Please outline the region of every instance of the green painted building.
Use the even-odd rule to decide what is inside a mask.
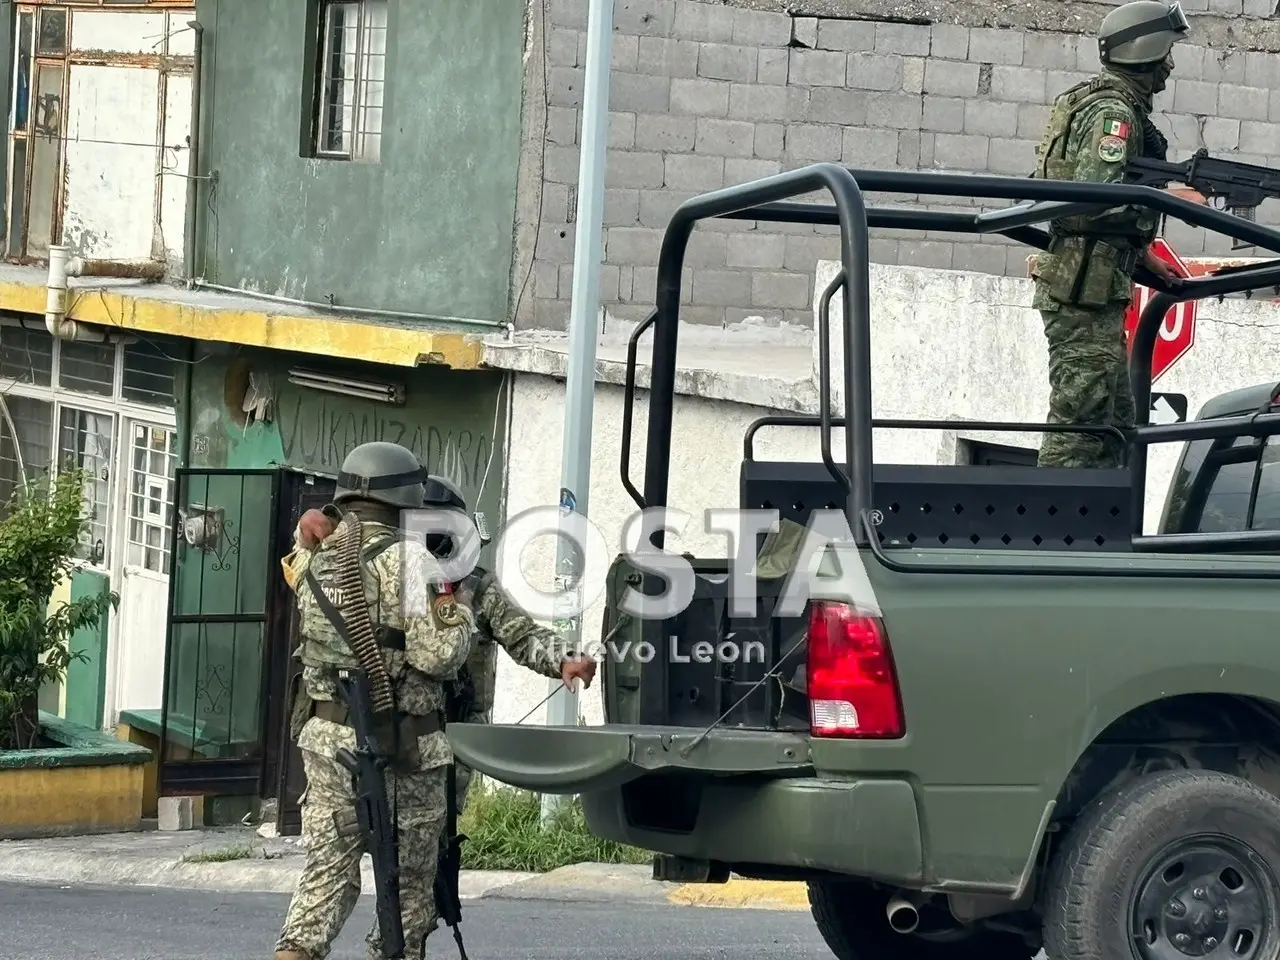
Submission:
[[[200,151],[202,171],[217,180],[200,184],[207,204],[200,211],[201,258],[205,279],[224,285],[320,303],[495,325],[507,321],[521,124],[525,4],[508,0],[427,3],[375,0],[336,3],[317,0],[199,0],[195,11],[204,28]]]

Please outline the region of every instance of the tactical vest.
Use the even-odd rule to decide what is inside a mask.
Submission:
[[[314,552],[301,587],[311,590],[313,607],[306,610],[300,629],[303,639],[298,655],[303,665],[331,669],[354,668],[359,667],[359,660],[326,614],[326,606],[340,617],[340,611],[351,599],[341,595],[337,579],[339,558],[337,549]],[[380,600],[381,588],[377,575],[370,567],[372,560],[401,540],[397,531],[365,523],[365,529],[373,528],[372,533],[366,535],[360,552],[361,579],[371,622],[379,639],[393,684],[401,680],[406,669],[404,657],[391,655],[396,648],[403,650],[403,631],[384,624]]]
[[[1134,212],[1130,222],[1095,223],[1098,214],[1064,218],[1049,223],[1051,242],[1046,253],[1039,256],[1035,275],[1050,297],[1059,303],[1096,307],[1127,298],[1132,270],[1158,228],[1159,214]],[[1143,138],[1142,155],[1164,157],[1168,144],[1146,117],[1146,108],[1124,84],[1104,73],[1067,89],[1057,98],[1043,139],[1037,147],[1037,163],[1033,178],[1074,181],[1077,157],[1068,155],[1072,121],[1081,113],[1105,99],[1121,99],[1141,123]]]

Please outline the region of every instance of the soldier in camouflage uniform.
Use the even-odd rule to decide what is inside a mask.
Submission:
[[[1170,267],[1148,250],[1159,226],[1159,215],[1132,205],[1052,222],[1050,247],[1036,258],[1033,306],[1041,312],[1049,351],[1050,423],[1114,425],[1124,429],[1134,426],[1134,402],[1128,376],[1123,315],[1132,295],[1132,276],[1139,262],[1170,283],[1179,282]],[[1058,96],[1038,153],[1035,177],[1108,183],[1121,181],[1127,160],[1136,155],[1166,159],[1167,141],[1150,120],[1154,95],[1163,90],[1174,67],[1171,49],[1189,28],[1180,7],[1155,0],[1135,0],[1111,11],[1102,21],[1098,42],[1102,71]],[[1118,467],[1124,452],[1116,438],[1080,433],[1045,433],[1038,460],[1040,466]],[[1187,187],[1172,187],[1169,191],[1203,203],[1205,198]]]
[[[569,688],[579,679],[588,688],[598,667],[590,657],[563,657],[558,654],[562,638],[554,631],[538,625],[513,603],[491,572],[479,573],[474,593],[475,630],[473,647],[465,668],[474,686],[474,700],[464,722],[491,723],[499,646],[503,647],[515,662],[549,678],[559,679]],[[441,476],[428,476],[423,506],[469,514],[465,498],[455,484]],[[305,546],[327,536],[333,529],[335,514],[312,510],[303,515],[294,539]],[[473,771],[459,762],[456,766],[456,802],[459,813],[463,810]],[[446,537],[434,536],[427,546],[439,556],[448,556],[452,549]]]
[[[596,672],[596,663],[589,657],[559,656],[562,639],[558,633],[537,624],[515,604],[490,571],[480,573],[475,590],[474,608],[476,628],[474,643],[467,667],[475,687],[475,700],[465,722],[491,723],[499,646],[503,647],[515,662],[551,679],[559,679],[570,689],[578,679],[588,688]],[[442,476],[428,476],[424,506],[468,513],[466,501],[458,487]],[[461,763],[456,765],[457,803],[459,812],[463,809],[473,770]],[[427,545],[439,556],[447,556],[452,548],[445,537]]]
[[[402,741],[418,754],[411,774],[387,773],[387,790],[398,822],[401,911],[407,955],[417,956],[436,919],[433,884],[446,807],[446,774],[453,757],[443,730],[444,682],[454,677],[469,657],[474,620],[471,591],[464,586],[450,596],[436,593],[429,585],[439,573],[439,563],[422,545],[405,542],[400,533],[400,510],[421,505],[426,474],[411,451],[397,444],[374,442],[356,447],[343,462],[333,503],[357,517],[361,526],[361,564],[371,622],[382,629],[381,650],[393,683]],[[294,535],[303,555],[295,566],[302,641],[297,654],[303,665],[302,686],[292,708],[291,727],[303,757],[307,784],[302,800],[303,834],[307,847],[306,862],[276,946],[275,960],[324,960],[361,893],[360,860],[366,844],[357,830],[352,775],[334,759],[339,747],[354,748],[354,735],[337,688],[337,669],[359,664],[314,593],[319,589],[336,609],[351,601],[337,593],[338,547],[350,521],[345,518],[322,543],[305,536],[303,521]],[[367,957],[382,958],[380,932],[376,921],[367,938]]]

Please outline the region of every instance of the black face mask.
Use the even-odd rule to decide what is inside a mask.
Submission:
[[[1170,54],[1161,63],[1157,65],[1154,71],[1154,82],[1152,88],[1152,93],[1159,93],[1166,89],[1167,81],[1175,67],[1173,56]]]

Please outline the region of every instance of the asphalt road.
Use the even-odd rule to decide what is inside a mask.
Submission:
[[[163,890],[133,887],[71,887],[0,884],[0,960],[269,960],[289,898],[283,895]],[[616,903],[573,903],[487,899],[464,902],[462,928],[468,956],[473,960],[773,960],[832,960],[808,913]],[[331,954],[331,960],[363,960],[363,938],[373,920],[371,898],[364,896]],[[459,957],[447,927],[439,929],[428,941],[428,957],[440,960]]]

